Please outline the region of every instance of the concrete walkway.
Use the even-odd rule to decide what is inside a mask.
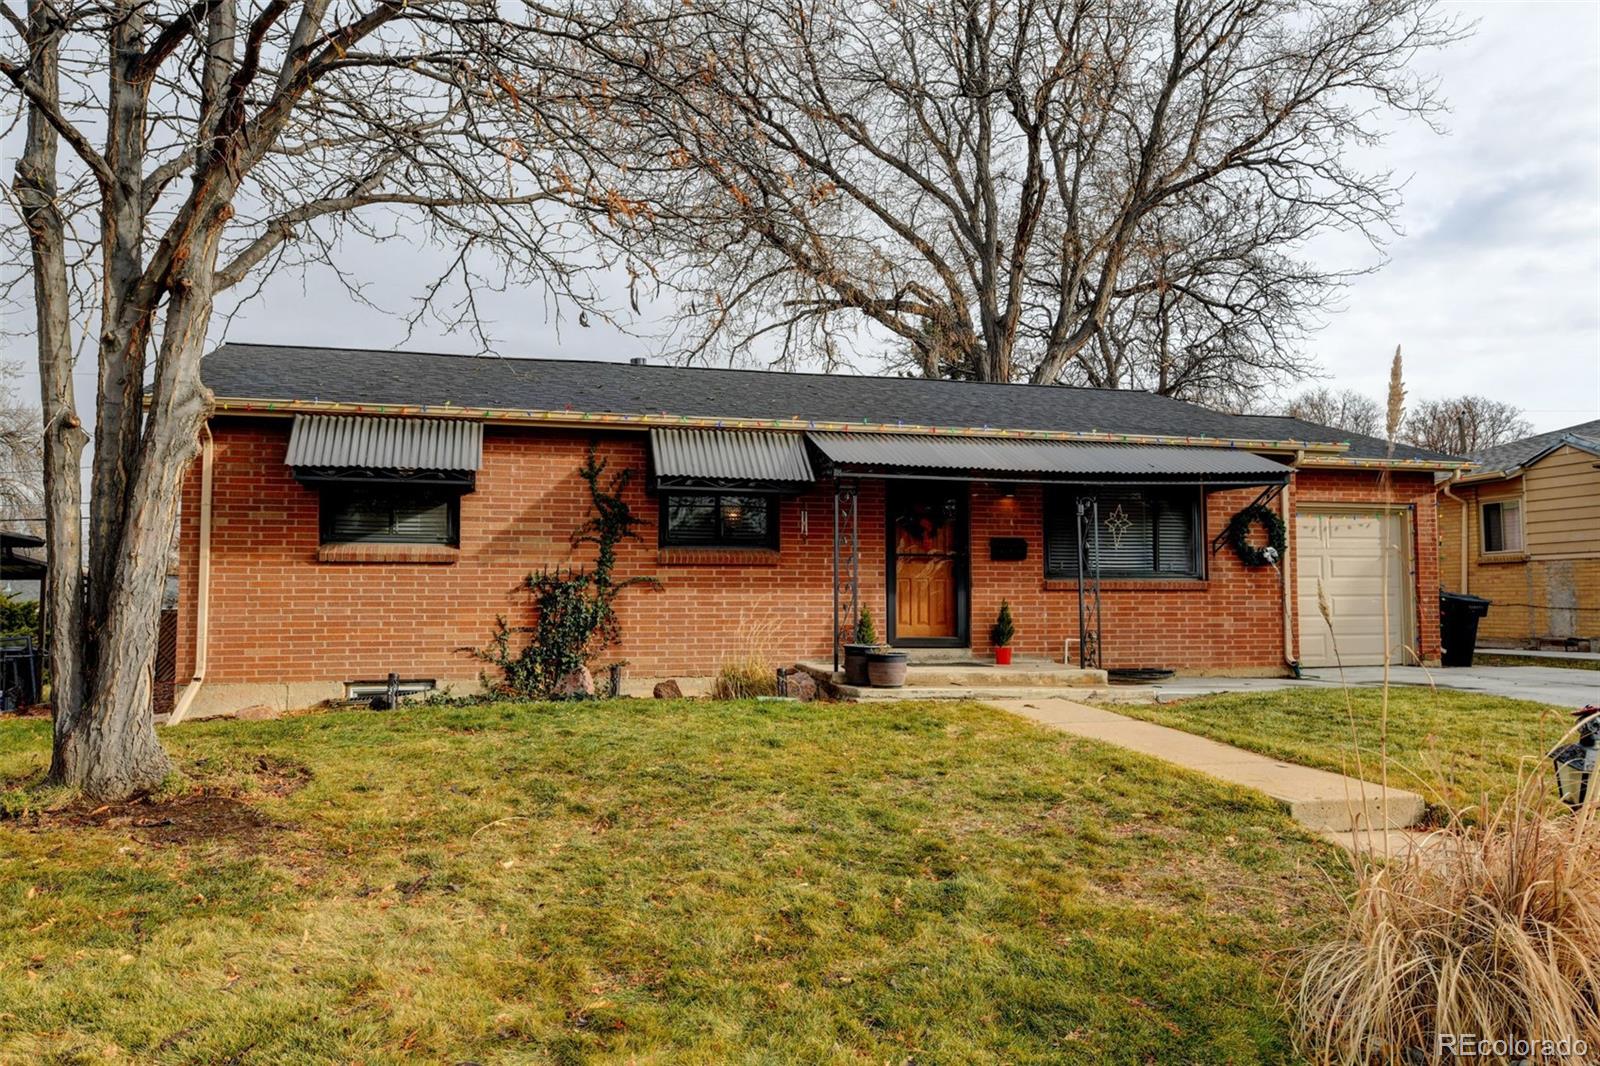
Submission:
[[[1424,813],[1425,801],[1418,794],[1390,788],[1386,805],[1377,786],[1347,776],[1288,763],[1160,725],[1145,722],[1062,698],[1019,698],[986,701],[1004,710],[1073,735],[1109,743],[1266,794],[1304,826],[1350,847],[1352,829],[1383,826],[1400,831],[1415,824]]]
[[[1552,660],[1553,666],[1565,659],[1569,663],[1573,661],[1593,662],[1600,661],[1600,652],[1563,651],[1542,649],[1539,650],[1477,647],[1474,652],[1478,655],[1497,655]]]
[[[1467,668],[1392,667],[1390,673],[1391,684],[1431,686],[1541,702],[1574,709],[1600,700],[1600,671],[1568,669],[1555,666],[1499,667],[1476,666]],[[1109,698],[1162,702],[1218,693],[1268,691],[1300,687],[1339,687],[1343,682],[1356,688],[1382,685],[1382,667],[1351,667],[1344,670],[1342,682],[1339,670],[1323,668],[1306,670],[1303,679],[1271,678],[1180,677],[1147,685],[1112,686]]]

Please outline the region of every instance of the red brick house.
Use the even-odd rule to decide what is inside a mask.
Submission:
[[[177,673],[185,713],[264,702],[300,706],[397,673],[408,682],[471,689],[481,665],[458,649],[485,644],[497,615],[527,622],[523,576],[546,563],[582,561],[569,540],[589,505],[579,469],[588,448],[635,475],[628,491],[644,532],[622,549],[621,573],[657,577],[661,588],[631,588],[618,603],[631,678],[710,675],[756,631],[770,634],[781,660],[829,659],[853,596],[870,608],[889,643],[989,657],[988,631],[1003,598],[1015,611],[1017,656],[1076,660],[1098,636],[1101,666],[1276,675],[1302,666],[1381,662],[1385,604],[1393,659],[1438,658],[1435,474],[1459,461],[1282,417],[1229,415],[1148,393],[938,381],[228,344],[202,364],[216,407],[185,487],[179,535]],[[1233,516],[1257,503],[1284,519],[1286,562],[1247,566],[1224,532]],[[1332,607],[1333,632],[1316,607],[1319,577]]]

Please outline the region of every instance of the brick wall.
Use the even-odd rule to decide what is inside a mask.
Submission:
[[[1208,557],[1206,580],[1138,581],[1101,581],[1104,664],[1110,668],[1163,667],[1188,670],[1270,670],[1283,665],[1281,586],[1273,568],[1247,569],[1229,548]],[[1014,646],[1019,654],[1061,657],[1064,639],[1078,636],[1077,582],[1046,580],[1043,575],[1042,514],[1044,492],[1041,486],[1017,486],[1015,499],[1004,499],[993,484],[973,485],[972,604],[974,649],[984,654],[990,649],[989,632],[1002,598],[1010,600],[1018,631]],[[1205,530],[1207,543],[1236,511],[1253,501],[1259,488],[1213,493],[1207,500]],[[1024,562],[990,562],[988,540],[998,535],[1028,537],[1030,554]]]
[[[1421,658],[1428,663],[1436,662],[1440,652],[1439,637],[1438,594],[1440,587],[1437,498],[1432,472],[1407,472],[1306,470],[1297,474],[1294,506],[1322,504],[1333,505],[1375,505],[1408,511],[1412,542],[1409,546],[1414,573],[1411,585],[1416,594],[1417,622]]]
[[[1206,578],[1201,581],[1101,581],[1104,662],[1109,667],[1167,667],[1181,670],[1242,671],[1272,670],[1283,666],[1283,618],[1281,577],[1275,568],[1246,568],[1228,545],[1211,554],[1210,542],[1236,512],[1253,501],[1260,490],[1254,488],[1210,493],[1205,510]],[[1019,630],[1014,646],[1020,654],[1060,657],[1064,640],[1078,634],[1076,582],[1043,579],[1041,486],[1017,486],[1014,498],[1007,499],[995,484],[975,483],[972,495],[972,610],[974,651],[989,651],[988,634],[1002,598],[1010,600]],[[1438,658],[1437,579],[1435,515],[1431,474],[1398,474],[1384,482],[1377,473],[1310,470],[1297,473],[1290,495],[1296,507],[1302,504],[1382,504],[1411,509],[1423,659]],[[989,562],[989,537],[1018,536],[1029,537],[1030,551],[1026,562]],[[1296,602],[1291,566],[1290,603]]]
[[[529,602],[519,583],[540,565],[584,561],[568,539],[586,517],[587,492],[578,474],[589,433],[488,427],[476,491],[462,498],[460,551],[387,554],[372,562],[319,558],[316,493],[296,483],[284,463],[289,421],[232,419],[214,422],[215,457],[208,679],[222,685],[380,679],[392,669],[408,677],[472,681],[480,664],[455,649],[485,644],[497,613],[525,624]],[[646,451],[643,434],[604,433],[593,436],[612,468],[636,471],[629,499],[644,522],[640,540],[622,546],[619,576],[656,576],[664,587],[628,589],[618,603],[624,643],[610,655],[629,660],[634,676],[706,674],[753,642],[769,644],[773,659],[829,656],[832,613],[832,487],[782,500],[780,551],[699,555],[657,549],[657,501],[644,490]],[[1107,665],[1269,671],[1282,667],[1282,597],[1276,570],[1244,568],[1227,548],[1209,557],[1204,582],[1103,583]],[[1078,632],[1075,588],[1043,579],[1041,491],[1024,485],[1011,500],[981,481],[972,486],[972,630],[974,650],[983,655],[999,601],[1009,597],[1016,614],[1020,654],[1060,657],[1063,639]],[[1391,492],[1415,507],[1425,655],[1437,653],[1435,530],[1431,482],[1426,475],[1405,475]],[[193,674],[199,496],[198,463],[185,482],[181,533],[177,678]],[[883,486],[869,482],[862,487],[861,526],[863,598],[883,627],[885,550]],[[1376,502],[1385,498],[1376,476],[1317,471],[1297,477],[1297,500]],[[1216,492],[1205,509],[1207,542],[1257,490]],[[995,535],[1028,539],[1028,559],[1017,564],[988,561],[988,540]]]
[[[582,562],[590,555],[571,546],[570,535],[587,517],[588,491],[578,474],[590,435],[566,432],[488,428],[477,489],[461,499],[461,549],[445,564],[431,550],[414,562],[319,562],[316,494],[295,481],[284,463],[289,422],[218,420],[213,425],[215,448],[208,679],[220,683],[376,679],[394,670],[411,677],[473,681],[481,665],[455,648],[485,645],[497,613],[526,624],[529,600],[520,583],[531,570],[546,564]],[[665,587],[628,589],[618,601],[624,643],[609,655],[628,659],[636,674],[709,673],[723,659],[762,639],[781,643],[774,654],[821,658],[831,654],[832,570],[832,487],[780,502],[780,552],[717,553],[695,566],[692,553],[657,550],[657,499],[644,491],[646,448],[642,433],[597,435],[598,452],[617,470],[635,471],[627,496],[643,523],[640,540],[625,543],[619,552],[618,577],[654,575]],[[179,678],[192,676],[199,498],[198,463],[185,484],[180,536]],[[879,486],[867,485],[861,501],[863,598],[883,619],[883,496]]]

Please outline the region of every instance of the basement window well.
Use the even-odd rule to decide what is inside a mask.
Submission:
[[[364,700],[388,696],[389,684],[387,680],[353,681],[345,683],[345,698],[349,700]],[[398,685],[398,693],[402,698],[434,691],[437,683],[431,679],[401,680]]]

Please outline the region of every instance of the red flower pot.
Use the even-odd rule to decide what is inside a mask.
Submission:
[[[994,648],[995,661],[996,665],[1004,666],[1012,664],[1012,648],[1008,645]]]

